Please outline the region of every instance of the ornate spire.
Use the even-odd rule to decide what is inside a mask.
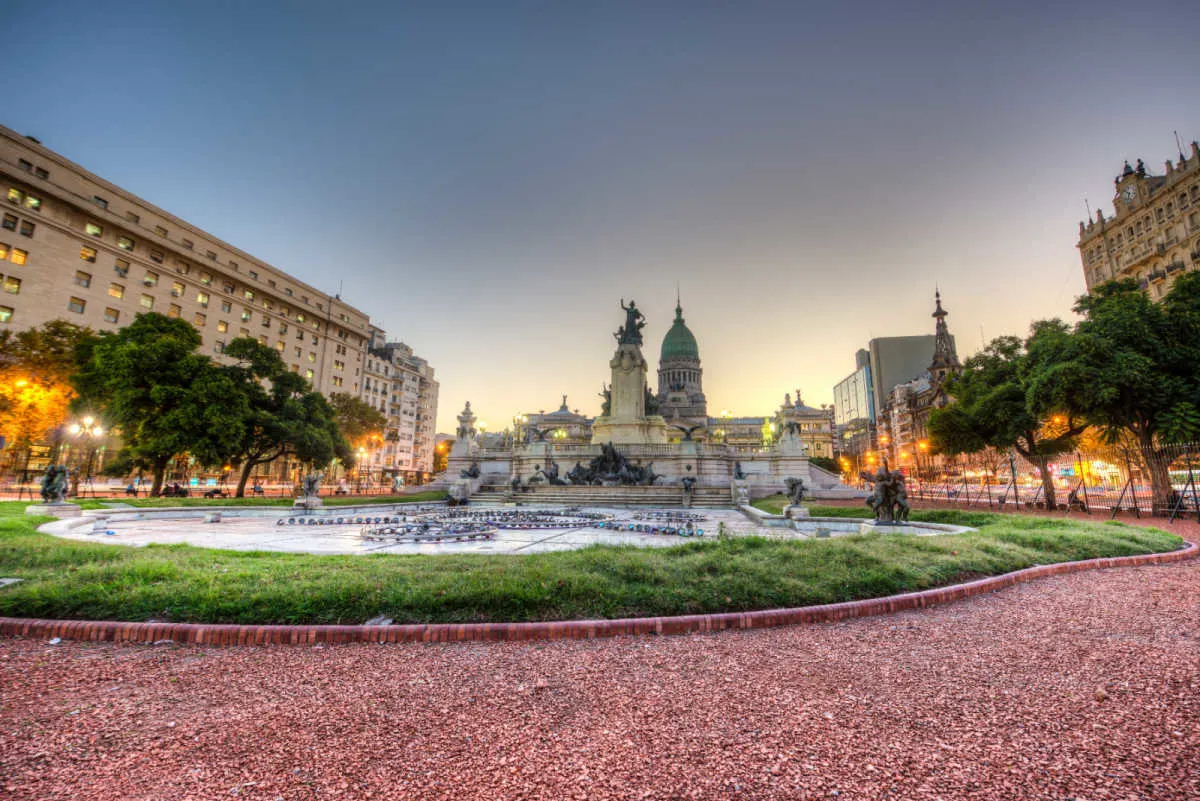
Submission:
[[[940,289],[935,288],[935,310],[931,316],[936,319],[935,332],[935,346],[933,358],[929,370],[936,383],[940,383],[948,372],[957,372],[961,367],[956,352],[954,341],[949,332],[946,322],[947,313],[942,306],[940,296]]]

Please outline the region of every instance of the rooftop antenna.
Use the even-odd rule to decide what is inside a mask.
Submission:
[[[1085,196],[1085,207],[1087,211],[1087,218],[1089,222],[1092,222],[1093,218],[1088,199]]]
[[[341,300],[341,295],[343,287],[343,281],[339,279],[339,286],[338,291],[335,297],[337,300]]]
[[[1186,161],[1186,158],[1183,153],[1181,141],[1178,134],[1178,130],[1174,130],[1174,135],[1177,146],[1177,148],[1180,159]]]

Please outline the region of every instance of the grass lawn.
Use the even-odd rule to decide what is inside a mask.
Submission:
[[[172,498],[159,498],[142,497],[137,498],[85,499],[69,499],[86,510],[107,508],[107,504],[118,503],[141,508],[207,506],[225,507],[230,506],[246,506],[291,507],[296,499],[288,497],[261,498],[257,497],[206,499],[202,497]],[[323,506],[348,506],[378,504],[415,503],[444,500],[447,496],[443,490],[433,490],[405,495],[389,496],[322,496]]]
[[[22,577],[25,581],[0,590],[0,616],[250,623],[360,623],[381,613],[400,622],[463,622],[604,618],[749,610],[854,600],[928,588],[1044,563],[1172,550],[1181,546],[1181,539],[1167,533],[1115,523],[1093,523],[951,511],[926,512],[919,517],[979,527],[978,533],[927,537],[875,535],[792,541],[752,538],[693,541],[671,548],[593,546],[582,550],[525,555],[408,555],[326,556],[213,550],[181,545],[136,548],[60,539],[34,531],[46,519],[23,516],[24,503],[0,503],[0,577]]]

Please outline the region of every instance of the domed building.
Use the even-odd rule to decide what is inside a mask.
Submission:
[[[670,422],[677,418],[692,424],[707,424],[707,411],[706,400],[702,387],[702,370],[697,340],[685,323],[680,302],[677,297],[676,314],[673,323],[663,339],[658,370],[658,394],[659,413]]]

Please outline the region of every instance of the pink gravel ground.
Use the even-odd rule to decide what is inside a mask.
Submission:
[[[677,637],[492,644],[220,648],[0,640],[0,799],[588,798],[838,799],[1199,799],[1200,784],[1200,559],[1175,565],[1087,572],[1046,579],[941,608],[837,624]]]

